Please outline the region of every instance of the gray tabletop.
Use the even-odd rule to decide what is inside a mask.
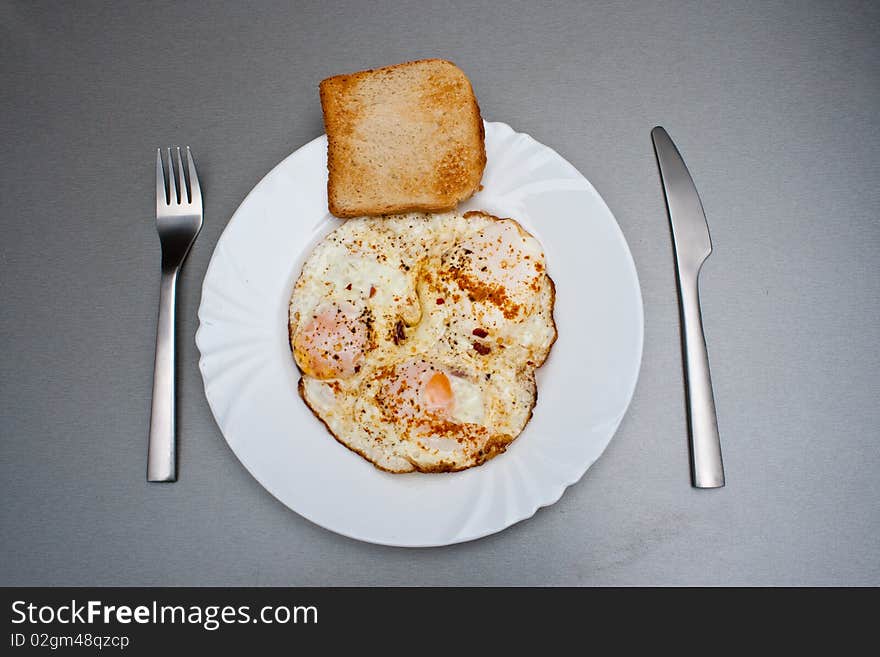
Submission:
[[[0,585],[305,585],[880,584],[880,278],[876,272],[880,250],[880,4],[868,2],[718,2],[509,4],[438,1],[420,3],[35,3],[0,2],[0,349]],[[204,397],[193,338],[201,284],[212,250],[228,219],[254,184],[282,158],[323,131],[316,83],[328,75],[430,56],[451,58],[471,76],[485,119],[504,121],[559,151],[592,181],[613,211],[633,251],[645,303],[645,347],[640,379],[628,414],[605,454],[557,504],[495,536],[445,549],[396,549],[359,543],[322,530],[275,501],[240,465],[218,431]],[[702,272],[702,298],[728,481],[726,489],[699,492],[689,486],[677,302],[670,239],[649,130],[663,124],[681,148],[704,200],[715,250]],[[180,280],[179,404],[180,480],[174,485],[148,485],[144,478],[158,287],[158,247],[153,212],[155,147],[188,142],[196,155],[206,200],[205,224]]]

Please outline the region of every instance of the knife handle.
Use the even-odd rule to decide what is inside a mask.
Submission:
[[[679,266],[679,283],[680,303],[683,331],[682,337],[684,358],[692,475],[692,485],[697,488],[722,488],[725,482],[713,391],[700,307],[698,281],[700,268],[683,272]]]

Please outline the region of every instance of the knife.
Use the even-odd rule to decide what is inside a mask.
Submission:
[[[720,441],[706,345],[703,330],[699,298],[698,279],[702,265],[712,250],[708,226],[701,202],[691,176],[677,148],[664,128],[657,126],[651,132],[666,202],[673,238],[682,327],[682,337],[690,444],[692,485],[697,488],[719,488],[725,485]]]

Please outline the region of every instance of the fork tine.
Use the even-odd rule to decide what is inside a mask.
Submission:
[[[176,147],[176,157],[175,161],[177,170],[177,185],[179,196],[179,200],[181,204],[188,204],[190,200],[188,195],[183,164],[181,157],[181,151],[180,147]]]
[[[161,149],[157,149],[156,172],[156,196],[157,210],[162,207],[166,206],[168,203],[167,188],[165,182],[165,178],[164,174]]]
[[[187,146],[186,149],[188,168],[190,182],[191,202],[200,206],[201,206],[202,201],[199,182],[194,159],[190,147]]]
[[[166,161],[167,168],[168,190],[169,203],[172,205],[179,203],[180,197],[177,189],[173,164],[172,159],[172,150],[169,146],[166,153],[167,156]]]

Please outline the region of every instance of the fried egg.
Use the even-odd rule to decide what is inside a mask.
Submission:
[[[540,244],[513,219],[502,219],[480,212],[351,218],[321,241],[308,257],[290,299],[288,328],[292,353],[301,373],[300,396],[337,440],[378,467],[391,472],[428,472],[455,471],[478,465],[499,454],[521,433],[531,416],[537,394],[534,372],[546,360],[557,334],[552,314],[555,292]]]

